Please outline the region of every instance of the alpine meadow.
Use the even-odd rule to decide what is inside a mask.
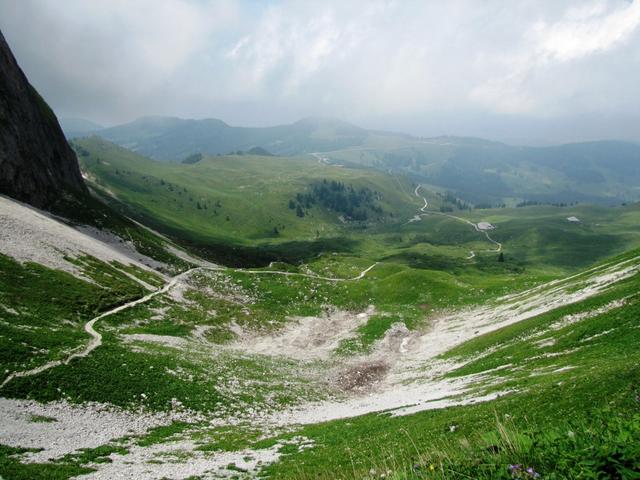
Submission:
[[[433,2],[315,2],[226,0],[97,1],[0,0],[0,479],[156,480],[237,479],[343,480],[640,479],[640,70],[640,0]]]

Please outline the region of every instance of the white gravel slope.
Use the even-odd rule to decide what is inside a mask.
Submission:
[[[66,271],[75,275],[80,275],[79,269],[63,257],[68,256],[90,255],[106,262],[116,261],[126,265],[131,264],[148,270],[153,267],[164,265],[135,251],[131,245],[125,241],[120,242],[118,237],[87,227],[74,228],[61,222],[45,212],[0,195],[0,253],[7,255],[21,262],[34,262],[55,269]]]
[[[19,400],[0,398],[0,416],[2,423],[0,430],[0,444],[44,450],[26,455],[30,462],[42,462],[62,456],[82,448],[95,448],[108,443],[112,440],[131,434],[141,434],[153,427],[170,423],[171,418],[166,415],[155,415],[127,412],[112,406],[96,403],[86,403],[82,405],[73,405],[65,401],[52,402],[43,404],[28,400]],[[49,417],[50,422],[34,421],[34,417]]]

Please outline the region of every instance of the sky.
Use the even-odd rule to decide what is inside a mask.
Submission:
[[[288,123],[307,116],[333,116],[364,127],[405,132],[421,136],[452,135],[477,136],[516,143],[540,144],[610,138],[640,141],[640,0],[517,0],[379,0],[263,0],[0,0],[0,27],[27,76],[60,117],[82,117],[107,125],[123,123],[145,115],[167,115],[188,118],[219,118],[231,124],[259,126]]]

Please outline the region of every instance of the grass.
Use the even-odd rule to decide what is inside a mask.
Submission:
[[[90,355],[30,377],[16,378],[1,391],[4,396],[42,401],[104,402],[128,409],[166,412],[180,408],[222,419],[285,409],[304,401],[325,399],[333,392],[327,385],[314,382],[299,362],[227,351],[237,325],[250,332],[271,333],[297,317],[319,316],[334,308],[359,314],[373,305],[375,312],[340,345],[332,362],[370,352],[395,322],[412,329],[423,328],[437,312],[495,302],[496,298],[572,273],[637,246],[640,240],[639,207],[607,208],[582,206],[510,208],[454,213],[473,222],[484,220],[497,225],[491,236],[505,245],[503,263],[483,236],[456,219],[432,216],[406,224],[420,205],[408,180],[362,169],[329,167],[303,159],[247,156],[209,157],[193,165],[159,164],[95,139],[80,141],[87,154],[81,160],[102,195],[116,194],[121,212],[142,219],[211,258],[222,258],[230,265],[258,265],[264,273],[231,268],[194,274],[179,303],[168,294],[100,320],[96,327],[104,343]],[[299,435],[313,442],[314,448],[301,449],[291,443],[283,447],[281,460],[264,468],[263,475],[281,479],[344,478],[526,478],[528,466],[547,478],[633,478],[638,468],[638,409],[640,281],[636,275],[586,300],[554,310],[473,339],[447,352],[441,359],[465,362],[447,378],[480,374],[472,393],[512,392],[488,403],[446,408],[397,418],[385,413],[266,433],[247,423],[230,429],[196,422],[173,422],[132,441],[144,447],[181,438],[197,439],[203,452],[264,448]],[[0,367],[23,371],[82,347],[88,340],[82,324],[101,312],[147,293],[129,274],[156,288],[163,280],[152,272],[85,256],[69,259],[91,282],[34,264],[21,264],[0,254]],[[302,219],[287,207],[288,200],[311,183],[327,177],[380,191],[386,218],[365,224],[342,224],[334,214],[314,206]],[[77,452],[51,465],[22,465],[20,449],[0,449],[0,475],[11,478],[64,478],[88,471],[86,465],[104,461],[112,453],[127,453],[122,444]],[[154,258],[169,262],[168,274],[190,266],[167,252],[168,241],[113,215],[104,226],[123,235]],[[568,325],[558,323],[567,316],[593,311],[623,298],[625,305]],[[175,347],[131,339],[130,334],[164,335],[183,341]],[[362,280],[336,282],[303,276],[311,274],[350,279],[377,262]],[[589,274],[583,273],[561,285],[575,289],[588,283]],[[428,187],[423,192],[437,208],[438,196]],[[570,214],[581,218],[580,225],[565,221]],[[330,364],[320,362],[309,367],[321,371]],[[33,417],[32,422],[51,422],[52,417]],[[217,345],[203,346],[196,333]],[[638,251],[631,251],[616,260],[633,258]],[[274,275],[273,269],[302,275]],[[509,471],[509,465],[523,465],[523,471]]]
[[[28,449],[11,447],[0,444],[0,477],[13,480],[65,480],[73,476],[91,473],[95,470],[75,464],[44,463],[39,464],[35,463],[22,463],[20,460],[20,455],[29,451]]]
[[[508,466],[518,464],[533,468],[545,478],[638,478],[630,475],[638,470],[639,462],[637,446],[638,435],[637,392],[632,388],[639,380],[637,365],[616,363],[614,368],[606,367],[581,378],[561,377],[563,381],[537,387],[531,384],[525,393],[507,396],[486,404],[425,412],[407,417],[391,418],[381,415],[372,415],[305,428],[296,432],[313,440],[318,447],[301,453],[292,453],[280,462],[266,468],[264,473],[271,478],[380,478],[380,473],[391,471],[386,478],[441,478],[452,479],[475,478],[511,478]]]
[[[636,274],[597,296],[473,339],[448,352],[445,357],[472,359],[450,374],[456,376],[484,373],[491,379],[476,387],[479,393],[494,389],[516,392],[482,404],[427,411],[404,417],[371,414],[360,417],[304,427],[290,434],[305,436],[315,442],[315,448],[301,452],[290,452],[282,461],[265,468],[268,478],[381,478],[413,479],[432,478],[452,479],[527,478],[526,468],[531,467],[544,478],[638,478],[640,452],[637,447],[640,430],[638,408],[640,400],[640,355],[638,351],[640,307],[637,294],[640,284],[640,276]],[[612,309],[558,329],[548,327],[568,315],[597,309],[620,298],[627,298],[626,306]],[[535,340],[555,337],[554,346],[536,347],[530,338],[539,333]],[[509,471],[509,465],[522,465],[520,473]],[[493,352],[476,359],[482,352]]]
[[[208,157],[194,165],[170,164],[152,161],[95,137],[76,141],[89,155],[81,157],[83,166],[96,178],[96,185],[113,192],[141,218],[150,219],[166,231],[178,232],[183,238],[194,241],[225,241],[235,243],[242,240],[255,242],[280,243],[292,240],[314,240],[319,237],[338,237],[343,229],[335,213],[316,207],[311,208],[303,219],[299,217],[288,207],[288,202],[297,192],[304,191],[310,184],[328,177],[358,188],[366,186],[381,193],[380,205],[390,211],[407,210],[406,202],[400,200],[395,193],[396,188],[385,175],[360,169],[337,169],[321,165],[308,158],[291,158],[248,156]],[[281,232],[273,237],[274,226]]]
[[[376,261],[400,262],[416,269],[438,270],[450,273],[474,271],[485,276],[527,273],[534,276],[561,276],[640,245],[640,208],[636,205],[613,208],[584,205],[565,207],[538,206],[522,208],[505,208],[452,212],[473,222],[488,221],[497,226],[491,235],[503,245],[506,262],[498,264],[495,254],[487,252],[496,248],[485,237],[463,222],[440,216],[426,216],[420,222],[406,223],[422,205],[422,200],[414,195],[415,184],[404,177],[360,167],[356,168],[321,165],[310,158],[244,156],[240,155],[206,157],[195,165],[173,164],[154,161],[94,137],[77,141],[77,146],[82,149],[81,162],[93,185],[115,208],[175,238],[203,256],[230,266],[265,266],[274,260],[291,264],[311,263],[320,255],[333,253]],[[372,221],[343,224],[334,212],[314,205],[303,219],[287,206],[289,200],[312,184],[325,179],[378,191],[385,216]],[[437,210],[442,203],[438,188],[424,183],[420,195],[428,198],[431,209]],[[582,221],[577,224],[566,221],[568,216],[577,216]],[[471,250],[477,254],[472,261],[467,259]]]
[[[21,264],[6,256],[0,254],[0,304],[9,308],[0,310],[0,378],[5,378],[8,372],[33,368],[50,360],[59,358],[69,351],[80,347],[86,343],[87,336],[83,329],[83,324],[98,313],[143,295],[144,291],[138,284],[111,266],[94,258],[86,257],[71,259],[87,277],[93,279],[93,283],[82,280],[68,273],[32,263]],[[47,292],[46,297],[41,292]]]

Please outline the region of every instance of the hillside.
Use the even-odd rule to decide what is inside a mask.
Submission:
[[[54,270],[19,263],[2,256],[9,282],[2,284],[2,303],[15,324],[11,335],[48,351],[46,356],[16,365],[17,350],[4,360],[4,369],[17,374],[5,377],[0,405],[5,423],[0,432],[2,474],[45,477],[90,474],[90,478],[150,478],[245,474],[284,478],[379,478],[380,472],[403,479],[436,478],[510,478],[509,464],[570,478],[577,463],[589,474],[611,471],[620,476],[638,466],[632,449],[640,437],[636,426],[637,339],[639,251],[635,250],[572,276],[524,288],[511,280],[502,295],[467,285],[473,277],[455,280],[447,274],[412,269],[392,263],[374,264],[346,257],[323,256],[297,269],[278,264],[262,271],[201,267],[174,278],[155,294],[94,316],[68,302],[60,312],[50,312],[37,323],[24,313],[36,304],[19,303],[31,278],[39,278],[51,292],[60,283],[81,299],[90,298],[92,286]],[[61,347],[40,343],[57,318],[74,314],[73,321],[56,330]],[[95,341],[69,359],[68,347],[83,344],[77,328],[84,324]],[[33,368],[44,359],[47,368]],[[161,281],[145,274],[145,281]]]
[[[514,146],[477,139],[442,137],[412,141],[399,146],[380,143],[324,153],[327,161],[335,163],[368,165],[380,169],[404,173],[419,181],[452,191],[458,196],[474,204],[498,205],[504,203],[515,205],[521,202],[558,203],[586,203],[615,204],[640,200],[640,145],[623,142],[609,141],[569,144],[550,147],[534,147]]]
[[[146,156],[162,160],[179,161],[194,153],[219,154],[261,148],[278,155],[312,154],[326,163],[369,166],[385,171],[390,170],[410,176],[413,180],[450,190],[471,203],[493,205],[507,203],[514,205],[519,202],[562,203],[581,202],[611,204],[640,200],[640,145],[626,142],[606,141],[570,144],[547,147],[514,146],[480,139],[456,137],[418,138],[412,136],[363,129],[337,120],[317,118],[305,119],[290,125],[259,128],[232,127],[217,119],[191,120],[162,117],[146,117],[127,124],[98,131],[100,136]]]
[[[30,84],[17,63],[0,31],[0,194],[8,195],[36,206],[49,208],[66,200],[84,198],[88,193],[81,176],[74,153],[68,145],[56,118],[51,109]]]
[[[276,155],[290,155],[343,148],[361,144],[369,134],[364,130],[342,121],[320,118],[307,118],[289,125],[259,128],[230,126],[221,120],[215,119],[196,120],[165,117],[144,117],[127,124],[109,128],[97,132],[101,137],[149,157],[161,160],[180,160],[189,155],[198,152],[212,155],[217,154],[227,154],[238,151],[246,151],[259,146]]]
[[[74,141],[84,171],[94,189],[121,211],[193,247],[212,260],[235,266],[266,265],[272,261],[303,262],[325,250],[362,255],[373,254],[376,259],[393,258],[417,267],[447,270],[470,267],[464,259],[471,251],[478,252],[479,258],[490,254],[484,235],[465,222],[487,221],[496,226],[492,236],[502,242],[510,268],[561,269],[564,273],[638,245],[640,210],[635,206],[611,208],[585,205],[461,210],[439,194],[439,190],[424,184],[416,194],[416,186],[405,177],[359,166],[355,168],[341,167],[303,157],[263,157],[252,155],[213,156],[204,158],[194,164],[170,164],[154,161],[94,137]],[[321,193],[333,183],[369,193],[363,197],[356,195],[354,201],[370,199],[363,208],[355,207],[356,213],[366,213],[366,220],[347,220],[343,211],[352,201],[336,205],[335,200],[346,196]],[[418,223],[413,218],[426,199],[429,204],[426,215]],[[576,224],[566,220],[572,215],[582,220]],[[452,209],[447,218],[440,211]]]
[[[260,246],[276,255],[278,251],[293,261],[297,255],[314,255],[324,250],[345,248],[352,242],[346,238],[354,231],[399,223],[414,211],[408,191],[414,188],[406,181],[372,170],[329,167],[309,158],[248,155],[208,156],[193,164],[170,164],[151,160],[102,140],[97,137],[74,140],[83,168],[95,188],[116,205],[124,206],[127,213],[157,229],[216,255],[226,251],[229,259],[243,252],[230,252],[230,246],[242,247],[249,256],[259,255]],[[327,208],[321,204],[305,204],[300,212],[291,203],[298,196],[308,196],[315,183],[338,179],[342,185],[359,189],[366,188],[372,196],[368,204],[366,220],[349,221],[340,210]]]
[[[0,411],[5,421],[0,431],[0,476],[11,478],[69,478],[83,474],[93,479],[258,476],[273,478],[398,478],[513,478],[509,464],[571,479],[576,463],[588,474],[633,471],[637,466],[632,446],[640,437],[636,416],[638,286],[640,227],[638,205],[612,208],[583,205],[460,210],[436,190],[375,169],[339,167],[311,158],[246,155],[204,156],[194,164],[160,163],[94,137],[73,142],[91,189],[113,207],[170,235],[171,240],[145,229],[156,244],[151,256],[141,255],[120,228],[117,236],[81,225],[74,226],[6,198],[0,201],[2,228],[0,294],[3,348]],[[187,245],[231,265],[259,265],[263,268],[238,268],[208,263],[188,255],[178,247]],[[357,204],[381,217],[349,221],[341,209]],[[182,259],[183,265],[159,264],[159,252]],[[41,290],[61,301],[42,300]]]
[[[59,119],[61,127],[66,137],[70,139],[91,134],[99,130],[105,129],[104,127],[96,123],[86,119],[80,118],[63,118],[65,117]]]

